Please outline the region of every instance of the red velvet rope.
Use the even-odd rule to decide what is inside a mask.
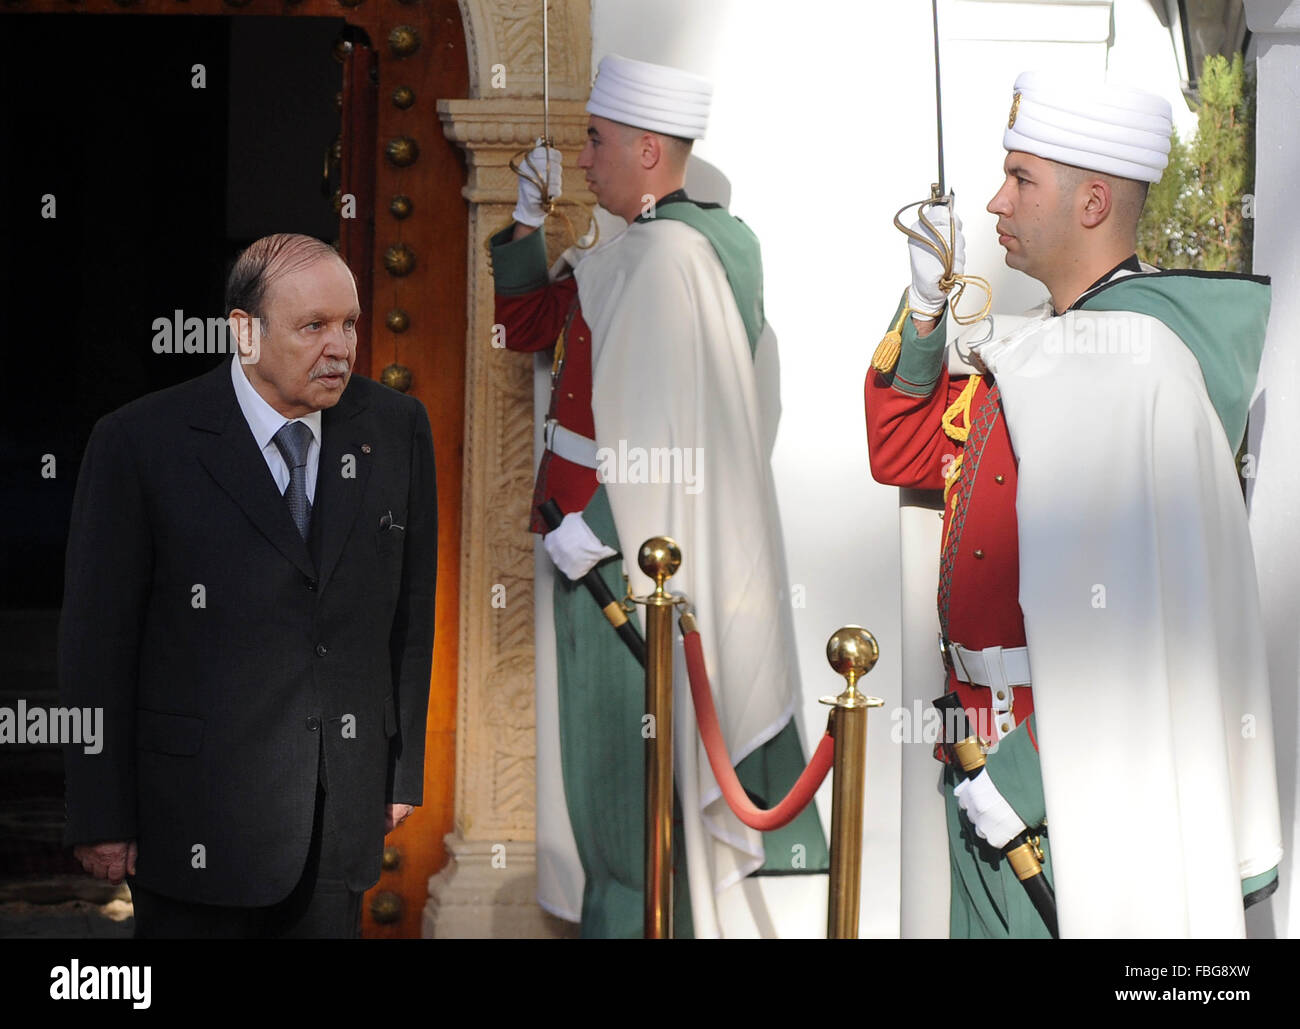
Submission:
[[[684,633],[684,644],[689,680],[699,730],[715,777],[730,808],[745,825],[760,831],[769,831],[782,827],[794,819],[808,804],[832,767],[834,748],[833,739],[829,732],[823,736],[811,760],[787,795],[773,808],[764,811],[750,801],[734,770],[720,729],[712,696],[699,631]]]

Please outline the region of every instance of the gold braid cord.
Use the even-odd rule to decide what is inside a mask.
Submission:
[[[941,420],[943,431],[947,437],[957,443],[964,445],[969,436],[971,421],[971,406],[980,380],[979,376],[971,375],[961,393],[945,412]],[[948,505],[949,497],[961,474],[964,455],[964,449],[954,459],[945,475],[943,498],[944,504]],[[954,515],[958,498],[953,495],[952,506]],[[947,527],[950,532],[952,524],[951,519]],[[948,538],[945,532],[944,547]],[[962,421],[961,425],[957,424],[958,418]]]
[[[590,241],[584,243],[578,235],[572,222],[556,199],[549,196],[549,184],[539,169],[534,165],[530,153],[535,147],[521,150],[510,159],[509,167],[517,176],[531,182],[538,188],[541,198],[541,208],[547,216],[555,214],[562,220],[570,238],[576,247],[585,250],[594,247],[599,239],[599,225],[590,209],[581,204],[573,204],[589,214],[590,234]],[[487,245],[490,252],[492,236],[514,223],[511,221],[489,235]],[[552,142],[539,140],[536,145],[552,146]]]
[[[946,205],[951,202],[949,197],[910,203],[899,209],[893,220],[894,226],[911,239],[933,252],[944,265],[944,273],[939,282],[941,290],[947,295],[951,318],[957,325],[969,325],[984,319],[991,307],[991,287],[986,279],[975,275],[957,274],[953,272],[955,229],[950,217],[947,241],[925,214],[924,207],[928,204],[937,203]],[[901,330],[911,310],[906,303],[906,291],[902,314],[893,327],[884,337],[873,355],[872,366],[882,373],[892,372],[901,353]],[[986,298],[977,314],[959,315],[955,306],[969,285],[974,285],[983,290]],[[923,235],[904,225],[900,216],[913,207],[917,208],[919,221],[933,235]]]

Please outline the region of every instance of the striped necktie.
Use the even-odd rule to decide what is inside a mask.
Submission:
[[[286,423],[272,439],[290,471],[289,483],[283,495],[299,532],[305,540],[309,529],[312,506],[307,493],[307,456],[312,434],[308,425],[300,421]]]

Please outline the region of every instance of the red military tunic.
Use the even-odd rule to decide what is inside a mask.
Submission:
[[[1019,556],[1016,510],[1017,464],[994,382],[986,375],[976,381],[966,414],[948,418],[955,436],[968,429],[966,440],[952,439],[944,427],[945,415],[972,381],[967,376],[950,377],[947,366],[946,314],[930,335],[920,340],[909,317],[902,333],[902,350],[896,367],[886,374],[870,368],[865,383],[866,417],[872,475],[882,483],[920,489],[941,489],[954,461],[961,457],[960,471],[944,505],[938,607],[941,628],[947,640],[971,649],[1025,647],[1025,627],[1019,604]],[[1048,931],[1005,858],[977,839],[959,812],[954,790],[958,776],[950,769],[943,775],[951,873],[950,934],[956,938],[1044,937]],[[1045,869],[1050,881],[1051,862],[1032,720],[1033,700],[1029,686],[1014,686],[1010,711],[999,717],[996,728],[1007,743],[988,755],[988,771],[1003,796],[1028,826],[1040,827]],[[960,682],[951,667],[947,669],[947,691],[955,691],[976,732],[993,735],[993,689]]]
[[[990,646],[1023,647],[1026,643],[1024,622],[1018,601],[1019,575],[1016,499],[1017,463],[996,396],[990,401],[991,378],[982,376],[969,409],[973,428],[965,445],[948,437],[941,419],[968,383],[966,377],[950,377],[945,358],[938,366],[938,379],[929,387],[904,377],[915,365],[903,359],[892,375],[883,375],[874,367],[868,370],[865,386],[865,410],[872,476],[883,484],[916,489],[942,489],[954,458],[962,454],[962,470],[945,506],[940,591],[940,622],[948,640],[976,651]],[[980,717],[991,718],[990,689],[962,683],[948,670],[948,689],[957,691],[964,708],[986,712]],[[1017,726],[1031,715],[1034,703],[1029,687],[1015,687],[1012,714]],[[945,339],[946,318],[935,327],[936,345]],[[915,329],[907,326],[903,346],[916,345]]]
[[[520,352],[537,352],[555,345],[563,333],[564,345],[553,380],[548,416],[560,425],[590,440],[595,436],[592,406],[591,333],[581,314],[576,280],[570,276],[549,283],[546,271],[544,238],[540,231],[511,243],[513,226],[492,238],[496,282],[495,319],[504,329],[505,348]],[[537,509],[547,500],[554,499],[564,514],[584,511],[599,485],[595,470],[570,461],[547,449],[544,453],[537,474],[530,527],[531,531],[545,534],[548,530]]]

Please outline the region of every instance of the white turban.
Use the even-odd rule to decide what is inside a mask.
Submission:
[[[1157,183],[1168,162],[1173,113],[1167,100],[1153,94],[1111,84],[1086,83],[1043,72],[1024,72],[1015,81],[1011,111],[1003,140],[1004,149],[1029,153],[1050,160],[1124,178]]]
[[[713,86],[706,79],[674,68],[634,60],[611,54],[601,60],[586,111],[591,114],[642,129],[692,140],[703,138],[706,129]]]

